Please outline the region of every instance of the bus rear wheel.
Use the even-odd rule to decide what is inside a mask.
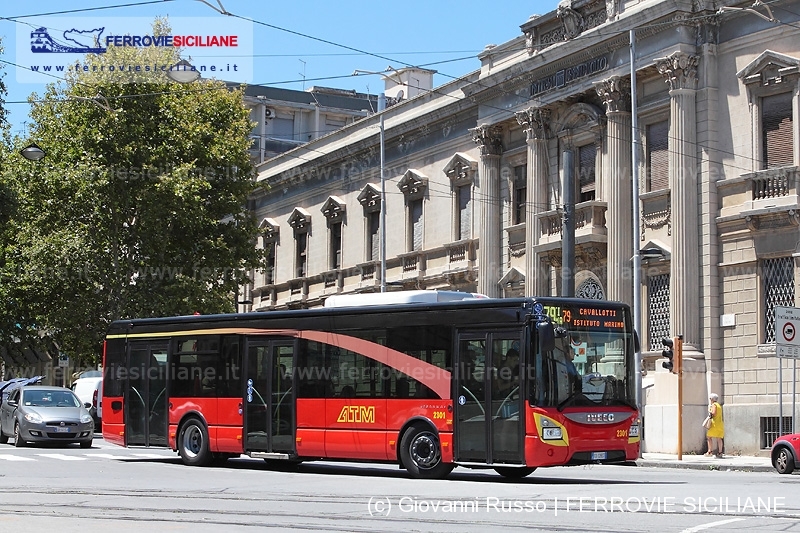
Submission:
[[[494,469],[497,473],[506,478],[511,479],[521,479],[531,474],[535,469],[531,467],[518,468],[514,467],[495,467]]]
[[[182,426],[178,438],[178,450],[184,464],[192,466],[206,466],[210,464],[213,458],[209,448],[209,439],[207,430],[204,424],[196,418],[189,418]]]
[[[401,441],[400,455],[403,464],[411,475],[416,478],[439,479],[446,477],[453,469],[453,464],[443,462],[439,438],[435,431],[425,426],[416,425],[409,428],[405,433]]]

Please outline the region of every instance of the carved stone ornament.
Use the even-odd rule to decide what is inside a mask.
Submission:
[[[670,90],[681,89],[692,89],[696,88],[697,82],[697,71],[699,63],[699,56],[689,54],[681,52],[676,52],[667,57],[656,59],[655,63],[658,70],[665,78],[665,81],[670,85]]]
[[[606,113],[628,111],[630,108],[630,82],[628,78],[622,78],[618,76],[614,76],[605,80],[595,83],[595,87],[597,94],[603,101],[606,107]]]
[[[561,2],[558,6],[556,14],[559,19],[561,20],[564,27],[564,38],[567,40],[572,39],[581,34],[584,29],[585,23],[583,16],[578,12],[570,7],[567,2]]]
[[[617,0],[606,0],[606,11],[607,21],[612,21],[616,19],[617,13]]]
[[[549,129],[550,111],[544,108],[532,107],[523,111],[515,113],[518,124],[524,128],[527,136],[528,141],[536,139],[545,139]]]
[[[472,134],[473,141],[479,145],[480,151],[482,156],[491,155],[501,155],[503,150],[502,143],[502,128],[498,126],[491,126],[485,124],[469,130]]]

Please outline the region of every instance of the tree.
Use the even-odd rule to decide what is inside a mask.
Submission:
[[[24,162],[15,163],[15,184],[19,198],[14,234],[20,288],[25,292],[39,328],[50,332],[63,351],[95,361],[100,353],[101,340],[109,323],[115,319],[232,311],[234,290],[246,281],[246,271],[263,266],[262,254],[256,249],[257,223],[245,205],[255,186],[248,150],[252,126],[239,89],[230,90],[222,81],[200,81],[187,84],[173,84],[159,68],[145,70],[146,66],[174,65],[179,59],[178,51],[170,48],[109,47],[107,53],[87,56],[79,69],[71,70],[65,82],[48,86],[44,97],[31,96],[31,135],[47,152],[47,158],[35,164]],[[154,34],[170,33],[163,21],[155,21]],[[119,66],[129,68],[120,78]]]

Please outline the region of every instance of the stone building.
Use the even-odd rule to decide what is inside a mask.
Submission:
[[[764,6],[707,0],[564,0],[554,12],[524,21],[519,37],[480,53],[480,69],[278,156],[257,167],[262,188],[253,203],[264,234],[258,245],[268,249],[269,270],[253,273],[252,310],[318,306],[331,294],[381,290],[380,211],[386,207],[385,285],[389,290],[416,288],[476,291],[495,297],[561,294],[563,274],[573,276],[577,296],[633,301],[634,290],[641,293],[646,451],[675,452],[677,443],[677,378],[660,367],[661,339],[681,335],[684,341],[683,447],[686,452],[705,450],[704,431],[701,427],[709,392],[718,392],[725,406],[727,453],[753,453],[768,447],[778,430],[779,367],[775,354],[774,306],[797,306],[800,244],[797,166],[800,162],[800,0],[778,1]],[[574,206],[574,271],[562,269],[562,214]],[[643,261],[638,288],[633,286],[633,251],[657,248],[660,257]],[[791,422],[791,363],[783,363],[785,421]],[[381,175],[380,120],[384,131],[383,193]],[[572,196],[565,198],[564,176],[571,180]],[[635,38],[633,69],[629,35]]]

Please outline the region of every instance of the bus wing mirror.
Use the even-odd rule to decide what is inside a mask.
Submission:
[[[639,353],[641,350],[640,340],[637,332],[634,329],[633,335],[634,339],[634,349],[635,353]]]
[[[539,352],[541,353],[553,351],[555,348],[555,332],[552,323],[548,322],[539,322],[537,325],[537,330],[539,342]]]

